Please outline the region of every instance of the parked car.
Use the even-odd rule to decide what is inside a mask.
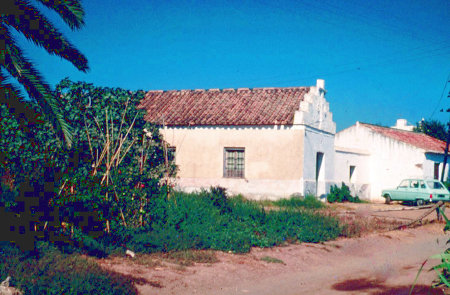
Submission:
[[[437,180],[425,179],[406,179],[401,181],[400,185],[395,189],[383,190],[381,195],[385,198],[385,202],[388,204],[392,201],[403,201],[412,202],[419,207],[425,203],[431,202],[446,201],[450,201],[450,193],[443,183]]]

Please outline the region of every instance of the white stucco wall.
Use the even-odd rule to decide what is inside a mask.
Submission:
[[[178,177],[175,182],[177,187],[186,191],[191,191],[212,186],[221,186],[227,188],[233,194],[241,193],[250,198],[259,199],[286,197],[294,193],[300,193],[304,190],[302,184],[303,162],[303,144],[304,130],[293,126],[195,126],[191,127],[177,127],[173,128],[167,127],[159,131],[171,146],[176,148],[176,163],[179,168]],[[244,178],[232,178],[224,177],[224,148],[244,148]]]
[[[367,196],[368,199],[374,201],[383,201],[381,194],[381,190],[396,187],[402,179],[409,178],[433,178],[434,168],[434,162],[442,162],[444,155],[432,155],[426,154],[424,150],[420,149],[408,144],[387,137],[373,131],[358,123],[336,134],[335,141],[335,146],[340,147],[358,149],[367,151],[369,154],[366,159],[356,159],[359,164],[368,166],[368,172],[365,179],[370,185],[370,192]],[[336,175],[347,175],[348,168],[344,166],[336,165]],[[340,155],[336,156],[339,160]]]
[[[340,186],[343,182],[349,187],[353,196],[358,196],[363,199],[370,199],[371,190],[370,181],[370,155],[367,151],[345,148],[335,146],[335,163],[334,167],[335,171],[335,180],[337,185]],[[350,167],[354,167],[352,176],[350,179]]]
[[[215,126],[182,128],[164,128],[161,132],[170,145],[176,147],[176,162],[180,170],[174,182],[177,188],[187,191],[192,191],[218,185],[226,188],[233,194],[240,193],[251,199],[272,199],[285,198],[295,193],[316,195],[316,160],[317,152],[323,153],[323,161],[317,186],[319,195],[327,193],[334,182],[334,135],[308,126],[300,126],[266,127],[219,127]],[[223,177],[223,147],[238,147],[245,148],[245,179]]]
[[[303,195],[311,194],[323,197],[323,195],[328,193],[332,184],[334,184],[334,165],[335,161],[334,144],[334,134],[330,133],[307,126],[304,127],[305,132],[304,141],[304,170],[302,182],[303,182]],[[317,153],[322,153],[323,157],[318,176],[316,171],[317,159]],[[316,178],[318,179],[317,184],[316,183]]]
[[[337,133],[336,132],[336,125],[333,119],[333,115],[330,111],[329,104],[325,98],[325,84],[324,80],[318,79],[316,86],[310,87],[310,91],[305,95],[304,100],[300,104],[299,110],[295,114],[294,121],[294,125],[303,125],[307,126],[333,134]]]

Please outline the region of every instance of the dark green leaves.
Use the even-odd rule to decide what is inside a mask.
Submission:
[[[72,139],[69,125],[65,121],[60,111],[60,106],[54,92],[50,88],[33,65],[24,55],[11,34],[12,27],[37,45],[42,47],[52,54],[60,56],[73,64],[81,71],[88,71],[87,59],[71,44],[64,37],[37,8],[27,1],[19,0],[3,0],[1,7],[0,30],[0,69],[16,79],[26,90],[31,98],[37,101],[46,117],[51,123],[58,137],[66,140],[66,145],[70,148]],[[66,23],[73,29],[78,28],[83,24],[83,17],[84,13],[79,2],[72,0],[59,1],[41,0],[44,5],[58,12]],[[0,88],[2,101],[7,98],[14,99],[20,97],[19,92],[9,84],[4,84],[4,78],[0,82],[5,85]],[[16,99],[13,103],[17,104],[20,100]]]
[[[423,120],[419,122],[418,122],[415,128],[414,129],[415,132],[419,132],[424,133],[430,136],[434,137],[443,141],[446,141],[447,137],[447,134],[446,125],[439,121],[435,120]]]

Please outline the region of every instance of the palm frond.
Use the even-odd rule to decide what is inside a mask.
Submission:
[[[27,39],[32,41],[38,46],[42,47],[51,54],[59,56],[70,62],[80,70],[86,72],[88,69],[88,63],[86,57],[77,49],[53,26],[51,22],[32,5],[28,1],[18,0],[13,4],[17,7],[13,10],[17,12],[2,15],[2,22],[14,28],[23,34]]]
[[[34,110],[35,109],[30,108],[24,97],[20,94],[20,90],[12,84],[6,82],[6,78],[0,70],[0,104],[5,104],[20,124],[22,129],[27,133],[31,133],[30,132],[28,125],[32,126],[35,125],[44,123],[43,116]]]
[[[70,131],[70,127],[64,119],[58,100],[55,99],[55,93],[51,90],[49,85],[45,83],[38,71],[34,69],[33,65],[25,58],[21,50],[16,45],[11,35],[7,31],[4,37],[5,43],[5,54],[4,59],[0,60],[1,64],[10,75],[18,80],[25,88],[30,96],[36,100],[39,104],[55,129],[56,133],[60,138],[64,138],[68,147],[70,147],[72,143],[72,136]],[[0,24],[0,31],[5,31],[1,28],[2,24]]]
[[[61,17],[64,21],[72,30],[81,28],[84,24],[84,11],[81,5],[80,1],[74,0],[37,0],[45,6],[57,12]]]

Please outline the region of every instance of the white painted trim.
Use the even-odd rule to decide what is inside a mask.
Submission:
[[[158,128],[163,128],[164,130],[175,129],[193,129],[191,130],[197,129],[201,130],[212,129],[225,129],[223,130],[230,129],[230,130],[237,129],[255,129],[253,130],[260,129],[268,130],[273,129],[277,129],[288,130],[293,129],[293,125],[284,125],[281,124],[277,125],[204,125],[182,126],[161,126]]]
[[[367,150],[360,149],[350,148],[335,146],[335,148],[336,152],[349,153],[363,155],[370,155],[371,153]]]
[[[313,132],[320,134],[326,134],[334,137],[334,133],[323,130],[304,124],[295,124],[283,125],[278,125],[221,125],[206,125],[184,126],[170,126],[158,127],[165,130],[178,129],[193,129],[191,130],[197,129],[201,130],[212,129],[219,129],[242,130],[249,129],[258,130],[256,129],[265,130],[275,129],[288,130],[302,130],[306,129]]]

